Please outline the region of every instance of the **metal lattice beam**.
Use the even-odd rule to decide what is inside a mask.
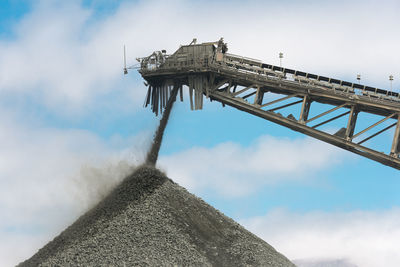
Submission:
[[[180,98],[183,99],[182,86],[189,87],[190,108],[195,110],[203,108],[203,95],[212,100],[219,101],[223,106],[228,105],[248,113],[265,119],[360,155],[395,168],[400,169],[400,94],[377,88],[358,84],[267,64],[260,61],[222,52],[221,42],[196,45],[183,46],[172,55],[165,57],[161,53],[156,52],[140,61],[141,67],[140,72],[147,82],[149,86],[144,106],[150,105],[156,114],[162,111],[169,97],[172,84],[180,86]],[[395,131],[391,143],[387,144],[387,152],[385,153],[371,147],[363,146],[366,142],[394,127]],[[312,103],[328,104],[335,107],[309,118]],[[348,116],[347,121],[337,133],[333,134],[324,131],[323,125],[330,123],[344,123],[340,118]],[[368,131],[379,126],[384,128],[356,143],[352,141]],[[362,113],[367,113],[380,118],[376,123],[371,124],[358,115]],[[280,110],[283,114],[288,108],[298,110],[298,120],[291,114],[286,117],[274,112]],[[281,96],[277,99],[263,103],[269,93]],[[370,125],[355,134],[356,127],[360,125]],[[336,111],[341,111],[340,114],[329,117]],[[313,126],[307,125],[314,121],[318,122]],[[390,125],[384,125],[391,119]],[[217,48],[213,45],[219,44]]]

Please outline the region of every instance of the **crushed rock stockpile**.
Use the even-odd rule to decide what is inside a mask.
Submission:
[[[290,261],[265,242],[251,233],[235,222],[184,189],[175,183],[158,170],[149,166],[142,166],[129,176],[95,207],[82,216],[78,220],[40,250],[34,256],[17,266],[176,266],[294,266]]]

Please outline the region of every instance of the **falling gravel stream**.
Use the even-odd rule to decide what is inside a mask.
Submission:
[[[175,102],[178,89],[179,88],[175,87],[172,92],[171,96],[168,101],[163,115],[160,121],[159,127],[158,128],[154,136],[153,142],[151,147],[149,151],[148,152],[146,159],[146,164],[154,166],[156,163],[161,145],[163,137],[164,132],[169,119],[170,114],[173,107],[174,102]]]

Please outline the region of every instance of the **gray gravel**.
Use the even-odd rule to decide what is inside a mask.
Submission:
[[[294,266],[290,261],[265,242],[246,230],[241,226],[186,190],[175,183],[158,170],[148,166],[142,166],[126,179],[107,197],[91,210],[82,216],[78,220],[45,246],[29,259],[17,266],[278,266]]]

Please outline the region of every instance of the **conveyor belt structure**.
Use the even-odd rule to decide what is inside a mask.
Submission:
[[[400,169],[399,153],[400,149],[400,97],[399,93],[364,85],[263,63],[259,60],[249,58],[227,53],[226,45],[222,39],[217,42],[198,44],[182,45],[173,55],[167,55],[164,50],[140,59],[140,73],[146,81],[148,89],[144,105],[150,106],[156,114],[162,113],[174,87],[179,89],[179,96],[183,101],[183,88],[188,88],[191,110],[203,109],[203,97],[221,103],[270,121],[394,168]],[[369,147],[370,140],[385,132],[393,133],[386,144],[379,143],[377,148]],[[323,127],[334,121],[345,123],[335,132],[330,132],[331,127]],[[326,110],[320,111],[321,105],[317,106],[319,113],[311,116],[312,103],[325,104]],[[296,111],[286,116],[281,115],[287,110]],[[362,113],[373,114],[370,116],[358,116]],[[379,151],[385,146],[386,152]],[[356,127],[358,124],[364,128]],[[388,130],[393,128],[394,132]]]

